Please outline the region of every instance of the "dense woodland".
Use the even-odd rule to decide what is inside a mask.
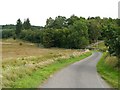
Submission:
[[[16,39],[16,38],[28,41],[35,43],[39,43],[43,44],[44,47],[48,48],[53,47],[77,49],[85,48],[90,44],[98,41],[99,40],[104,40],[106,45],[107,46],[108,46],[110,54],[113,55],[114,55],[120,58],[120,20],[118,19],[107,18],[93,17],[88,17],[86,20],[84,17],[80,17],[73,15],[69,18],[67,18],[63,16],[57,16],[55,19],[51,18],[51,17],[46,20],[46,24],[44,27],[36,26],[32,26],[30,22],[29,18],[28,18],[22,23],[20,19],[17,20],[16,25],[3,25],[2,28],[3,28],[2,33],[2,38],[8,38],[12,37],[12,38]]]

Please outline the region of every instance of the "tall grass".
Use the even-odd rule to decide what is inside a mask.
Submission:
[[[40,69],[39,69],[31,74],[31,75],[28,76],[28,75],[21,79],[15,82],[11,87],[18,88],[18,87],[23,88],[32,88],[39,87],[39,85],[41,85],[46,79],[50,77],[50,75],[54,73],[58,70],[59,70],[64,67],[70,64],[80,60],[84,58],[89,56],[90,54],[91,56],[91,52],[84,54],[77,57],[72,57],[68,59],[59,59],[53,63],[46,66]]]
[[[11,70],[3,73],[4,77],[2,78],[4,79],[3,82],[3,87],[6,88],[6,87],[19,88],[19,87],[22,88],[33,88],[37,87],[41,84],[52,74],[56,71],[64,67],[65,67],[65,66],[80,60],[81,59],[82,59],[92,54],[90,53],[92,52],[88,52],[88,53],[80,55],[78,58],[78,56],[74,56],[70,57],[67,59],[62,58],[58,58],[55,60],[51,60],[51,63],[50,60],[48,60],[49,62],[46,61],[46,63],[43,63],[43,66],[38,64],[38,63],[28,65],[28,67],[27,65],[25,69],[25,67],[21,67],[18,69],[14,68]]]
[[[109,54],[105,52],[100,60],[97,65],[97,69],[101,76],[103,78],[115,88],[118,88],[118,73],[120,73],[120,71],[118,71],[118,68],[114,66],[116,66],[116,63],[117,61],[115,57],[111,57],[108,55]]]

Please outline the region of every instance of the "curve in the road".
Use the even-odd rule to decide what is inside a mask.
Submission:
[[[55,74],[50,78],[49,77],[48,81],[41,86],[39,87],[44,88],[110,88],[110,87],[98,74],[96,69],[96,65],[100,58],[101,58],[102,54],[103,53],[97,52],[93,53],[90,57],[85,58],[85,59],[75,63],[61,70]]]

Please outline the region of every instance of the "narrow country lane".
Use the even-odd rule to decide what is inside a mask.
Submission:
[[[98,62],[102,55],[102,53],[98,52],[93,53],[90,57],[85,58],[85,59],[75,63],[61,70],[55,74],[50,78],[41,86],[39,87],[42,88],[110,88],[110,86],[98,75],[96,67],[97,62]]]

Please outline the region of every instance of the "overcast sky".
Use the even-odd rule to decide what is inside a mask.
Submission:
[[[90,16],[93,17],[91,16],[96,17],[94,16],[107,17],[118,18],[118,1],[120,1],[120,0],[0,0],[0,12],[1,10],[0,17],[0,25],[7,24],[16,24],[16,21],[19,17],[22,21],[23,22],[25,18],[29,18],[32,25],[44,26],[47,18],[51,17],[54,18],[59,15],[69,17],[74,14],[74,15],[78,16],[82,16],[86,18]]]

